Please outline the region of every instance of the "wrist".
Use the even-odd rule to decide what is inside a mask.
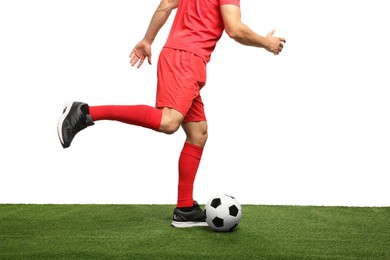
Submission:
[[[147,36],[145,36],[142,41],[148,44],[148,45],[152,45],[152,44],[154,40],[155,39]]]

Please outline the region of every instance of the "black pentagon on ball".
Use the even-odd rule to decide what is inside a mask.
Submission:
[[[212,220],[213,224],[217,227],[223,227],[224,223],[223,219],[217,217]]]
[[[210,205],[214,208],[217,208],[220,204],[221,206],[221,199],[220,198],[216,198],[214,199],[213,199]]]
[[[232,216],[236,217],[238,215],[239,211],[239,209],[235,206],[237,205],[233,205],[229,207],[229,214]]]

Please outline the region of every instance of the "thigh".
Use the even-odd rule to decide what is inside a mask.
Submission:
[[[204,105],[201,97],[200,94],[195,98],[193,100],[191,106],[188,111],[184,119],[184,122],[194,122],[207,121],[204,109]]]
[[[199,57],[192,53],[184,51],[171,49],[167,48],[163,48],[159,58],[158,69],[158,77],[156,101],[156,107],[161,108],[165,107],[172,108],[180,112],[185,116],[192,108],[194,101],[199,107],[199,105],[203,106],[200,96],[200,90],[205,81],[205,70],[203,60]],[[203,78],[200,74],[204,75]]]

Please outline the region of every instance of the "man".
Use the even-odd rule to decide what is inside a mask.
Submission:
[[[74,137],[78,132],[100,120],[114,120],[129,124],[140,126],[164,133],[171,134],[177,131],[181,125],[187,136],[179,158],[179,176],[177,205],[174,210],[172,225],[176,227],[206,226],[205,214],[193,198],[193,185],[208,135],[206,118],[200,92],[206,81],[206,66],[217,43],[224,30],[232,38],[241,44],[262,48],[276,55],[282,51],[284,39],[273,36],[273,30],[264,37],[257,34],[241,22],[240,0],[162,0],[155,12],[144,37],[130,53],[130,65],[140,68],[146,58],[151,65],[151,46],[157,34],[167,20],[173,10],[177,8],[175,18],[169,35],[165,45],[160,54],[158,65],[158,80],[155,107],[145,105],[125,106],[89,106],[85,103],[79,102],[67,102],[58,124],[58,132],[61,143],[64,148],[69,147]]]

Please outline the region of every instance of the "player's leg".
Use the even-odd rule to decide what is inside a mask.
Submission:
[[[132,106],[101,106],[89,107],[89,108],[93,121],[104,120],[112,120],[122,122],[128,124],[140,126],[168,134],[172,134],[177,131],[181,124],[184,118],[183,114],[179,112],[174,109],[166,107],[159,108],[159,109],[145,105],[136,105]]]
[[[174,215],[172,223],[174,227],[208,226],[205,220],[205,214],[193,198],[193,194],[195,178],[197,174],[199,165],[202,157],[204,147],[208,137],[206,117],[204,115],[203,104],[199,95],[194,101],[193,105],[187,115],[182,126],[186,134],[186,139],[179,158],[179,170],[178,197],[177,206],[174,211]]]
[[[174,133],[179,127],[184,118],[184,116],[179,112],[173,109],[168,108],[158,109],[150,106],[144,105],[122,106],[118,105],[102,106],[88,106],[88,104],[80,102],[68,102],[65,106],[64,111],[58,123],[58,133],[62,146],[65,148],[69,147],[76,134],[87,127],[93,125],[95,121],[104,120],[114,120],[128,124],[140,126],[165,133],[170,134]]]
[[[207,226],[205,215],[204,211],[199,206],[197,202],[193,198],[193,190],[195,179],[202,156],[203,152],[203,148],[207,139],[207,121],[202,121],[200,122],[191,122],[183,123],[183,128],[187,136],[186,141],[182,149],[179,159],[179,170],[178,193],[178,198],[177,205],[174,211],[172,226],[181,228],[199,226]]]
[[[205,145],[207,138],[207,121],[202,121],[200,122],[187,122],[182,125],[187,137],[181,152],[179,159],[179,172],[178,195],[177,207],[180,208],[193,206],[193,187],[195,179],[203,152],[203,148]]]
[[[177,207],[174,209],[172,226],[179,227],[206,226],[205,215],[203,211],[193,199],[193,186],[194,182],[202,155],[204,146],[207,139],[207,126],[203,103],[200,94],[201,88],[205,85],[206,79],[206,66],[203,60],[198,56],[192,53],[180,51],[166,50],[169,55],[162,56],[161,62],[168,71],[176,72],[171,74],[167,73],[162,73],[160,77],[167,85],[158,92],[157,103],[161,103],[176,108],[185,116],[182,126],[186,133],[187,137],[179,157],[179,173],[178,194]],[[165,93],[168,89],[170,93]],[[181,66],[177,68],[173,66]],[[167,78],[168,76],[173,78]]]
[[[89,106],[85,103],[71,101],[66,103],[63,113],[58,122],[58,135],[61,143],[64,148],[69,147],[76,134],[87,127],[93,125],[95,121],[104,120],[114,120],[134,125],[141,126],[158,131],[160,127],[162,116],[162,111],[158,109],[145,105],[125,106]]]

